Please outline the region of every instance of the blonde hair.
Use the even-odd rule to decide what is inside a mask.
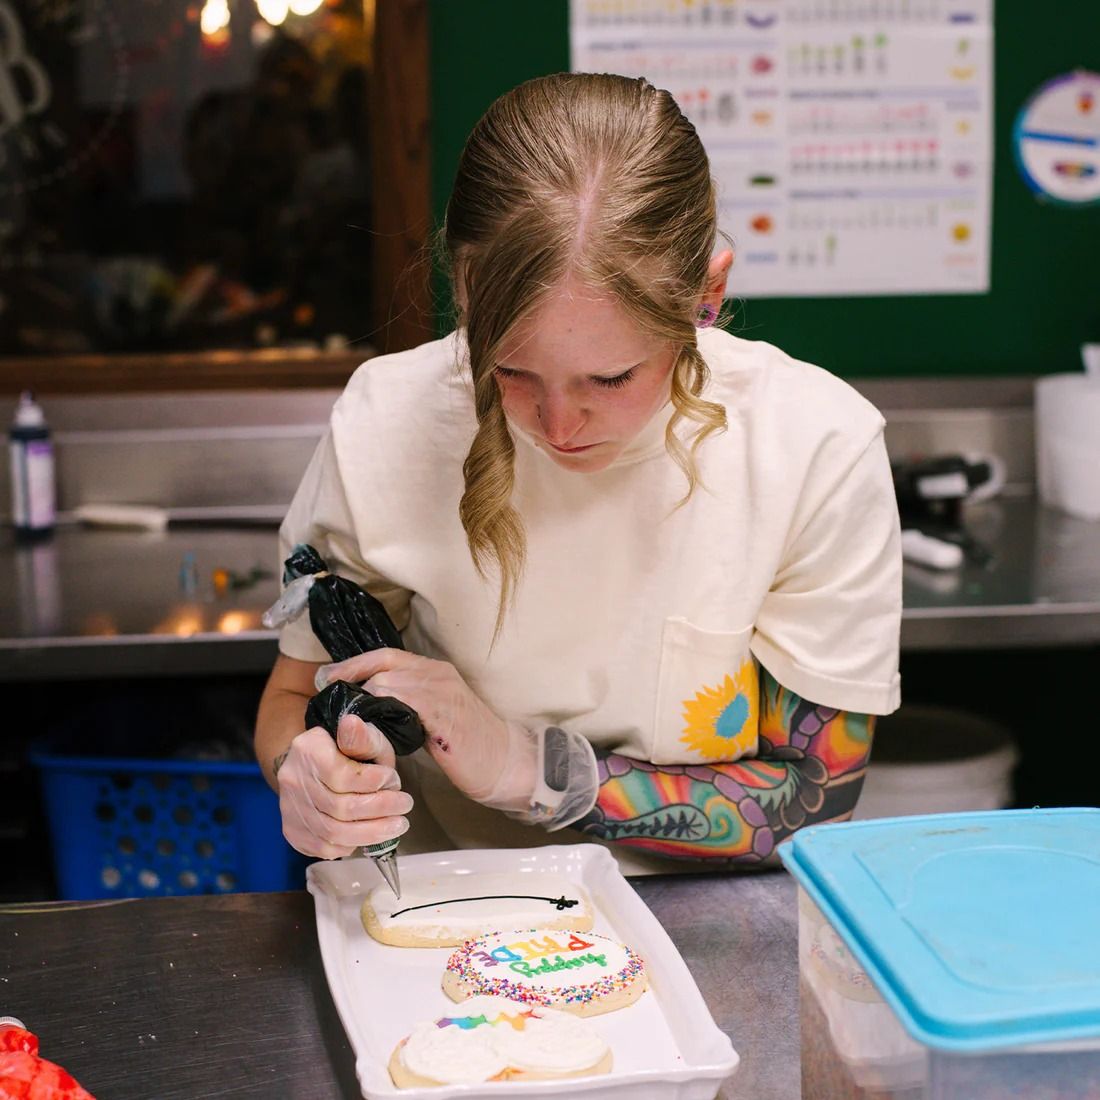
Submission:
[[[696,316],[718,230],[714,187],[705,152],[695,130],[669,94],[640,79],[590,74],[555,74],[523,83],[494,102],[470,134],[460,160],[442,234],[452,276],[461,289],[478,430],[463,466],[465,486],[459,512],[475,565],[483,577],[495,562],[500,578],[497,636],[523,570],[526,544],[522,522],[511,504],[514,475],[514,449],[495,376],[498,350],[510,327],[536,309],[545,295],[568,277],[610,293],[647,333],[680,348],[671,376],[670,395],[674,410],[666,434],[666,448],[688,478],[687,501],[699,480],[694,455],[706,436],[727,426],[724,406],[700,398],[710,374],[696,344]],[[700,424],[687,449],[674,430],[685,417]]]

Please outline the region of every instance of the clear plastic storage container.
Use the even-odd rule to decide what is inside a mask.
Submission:
[[[799,943],[803,1096],[815,1100],[1010,1100],[1100,1100],[1100,809],[1058,809],[945,814],[809,827],[780,849],[783,861],[799,883]]]

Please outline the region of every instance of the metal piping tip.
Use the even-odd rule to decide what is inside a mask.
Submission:
[[[400,880],[395,848],[389,852],[381,855],[372,856],[373,861],[387,884],[399,901],[401,896]]]

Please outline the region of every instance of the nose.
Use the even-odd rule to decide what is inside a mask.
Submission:
[[[586,413],[576,400],[565,394],[554,394],[549,391],[544,391],[537,405],[537,413],[544,437],[552,444],[558,446],[568,446],[584,425],[586,418]]]

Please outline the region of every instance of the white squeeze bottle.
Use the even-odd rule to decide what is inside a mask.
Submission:
[[[54,529],[56,514],[54,457],[50,433],[43,412],[30,391],[24,391],[20,397],[9,434],[12,487],[12,516],[17,537],[30,539],[47,535]]]

